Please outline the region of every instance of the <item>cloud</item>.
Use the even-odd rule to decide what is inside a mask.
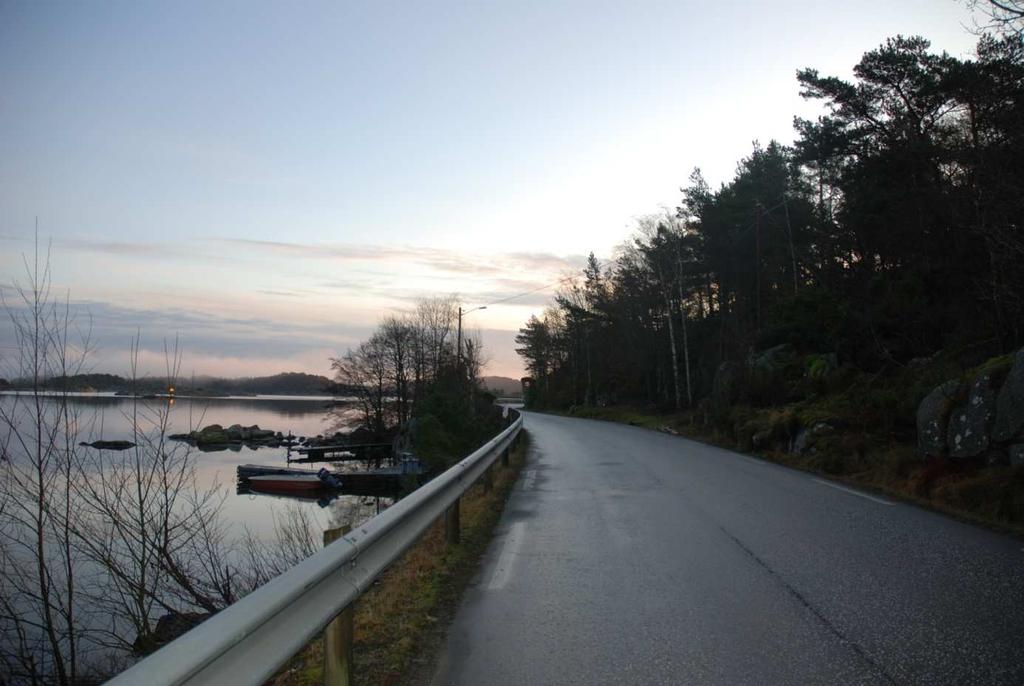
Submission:
[[[78,331],[89,334],[95,346],[95,370],[123,374],[127,368],[129,343],[140,334],[144,373],[162,372],[165,339],[171,343],[178,337],[184,353],[184,368],[189,372],[216,374],[268,373],[290,369],[324,374],[330,354],[336,355],[370,336],[378,317],[391,312],[411,311],[415,302],[425,297],[454,294],[471,307],[488,304],[490,309],[471,318],[495,331],[506,330],[489,352],[503,358],[495,364],[508,370],[517,365],[507,333],[520,325],[524,308],[537,308],[547,304],[560,279],[579,270],[586,260],[582,256],[537,252],[464,253],[427,246],[389,246],[385,245],[208,239],[185,247],[166,244],[72,238],[60,241],[62,248],[113,255],[135,270],[135,260],[180,258],[183,263],[211,255],[251,264],[221,282],[205,285],[201,278],[189,284],[164,288],[160,279],[129,291],[117,290],[111,295],[97,289],[70,303]],[[9,357],[14,338],[9,321],[0,320],[0,357]],[[275,279],[264,279],[267,258],[274,264],[292,262],[293,271]],[[0,284],[0,294],[12,300],[8,287]]]
[[[264,289],[260,289],[255,292],[262,294],[277,297],[288,297],[290,298],[301,297],[309,293],[306,291],[284,291]]]
[[[379,262],[411,262],[437,271],[464,275],[493,276],[524,271],[543,272],[579,271],[585,265],[586,259],[583,255],[559,255],[541,252],[518,252],[487,254],[472,254],[458,251],[420,246],[389,246],[365,244],[300,243],[228,238],[221,241],[256,250],[315,260]]]
[[[69,238],[56,240],[59,246],[68,248],[72,250],[92,252],[122,257],[157,259],[179,259],[186,258],[191,261],[203,260],[208,261],[219,261],[224,260],[221,256],[204,251],[186,247],[181,244],[165,243],[96,240],[87,238]]]
[[[221,317],[211,313],[171,308],[145,309],[126,307],[100,301],[76,301],[69,304],[73,320],[72,339],[88,336],[96,350],[93,358],[98,366],[97,371],[125,373],[129,343],[138,335],[140,339],[145,373],[162,371],[165,344],[170,348],[178,340],[183,352],[183,368],[197,372],[219,375],[234,374],[241,360],[250,360],[263,371],[273,367],[275,371],[291,370],[324,373],[329,366],[327,351],[338,354],[370,335],[372,327],[347,324],[343,322],[280,322],[261,317]],[[10,318],[0,318],[0,353],[9,357],[16,341]],[[230,367],[223,366],[216,360],[231,361]],[[302,367],[288,367],[301,361]]]

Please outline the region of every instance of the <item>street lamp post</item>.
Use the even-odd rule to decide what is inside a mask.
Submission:
[[[486,305],[463,311],[461,305],[458,309],[458,323],[457,346],[457,364],[459,369],[461,370],[462,364],[462,316],[475,311],[487,309]]]

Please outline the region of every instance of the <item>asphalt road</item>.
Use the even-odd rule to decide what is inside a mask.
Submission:
[[[440,657],[432,684],[498,685],[581,684],[1024,684],[1024,542],[914,507],[721,449],[635,427],[529,413],[525,419],[532,443],[531,456],[474,583],[460,606]]]

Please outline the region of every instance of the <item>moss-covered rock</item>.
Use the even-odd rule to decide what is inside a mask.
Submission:
[[[229,433],[219,424],[212,424],[192,434],[193,438],[197,445],[209,445],[230,443]]]
[[[982,371],[971,383],[966,403],[955,408],[951,413],[947,433],[947,443],[950,457],[965,458],[976,457],[987,451],[991,443],[990,434],[996,411],[996,388],[993,384],[992,373]]]
[[[1024,436],[1024,347],[1013,356],[1012,365],[1007,372],[996,402],[996,414],[991,436],[995,441],[1006,442],[1018,437]]]
[[[947,432],[950,415],[954,408],[965,395],[966,387],[957,380],[951,380],[940,385],[927,395],[918,407],[916,419],[919,452],[924,456],[946,456],[948,451]]]

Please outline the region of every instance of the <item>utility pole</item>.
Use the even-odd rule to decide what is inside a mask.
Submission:
[[[755,235],[756,233],[756,261],[755,268],[756,290],[756,302],[755,325],[756,331],[760,332],[761,302],[761,219],[762,207],[758,199],[756,203]]]
[[[797,263],[794,246],[792,229],[788,205],[788,199],[784,194],[783,199],[789,244],[791,254],[794,296],[798,293],[798,278]]]

